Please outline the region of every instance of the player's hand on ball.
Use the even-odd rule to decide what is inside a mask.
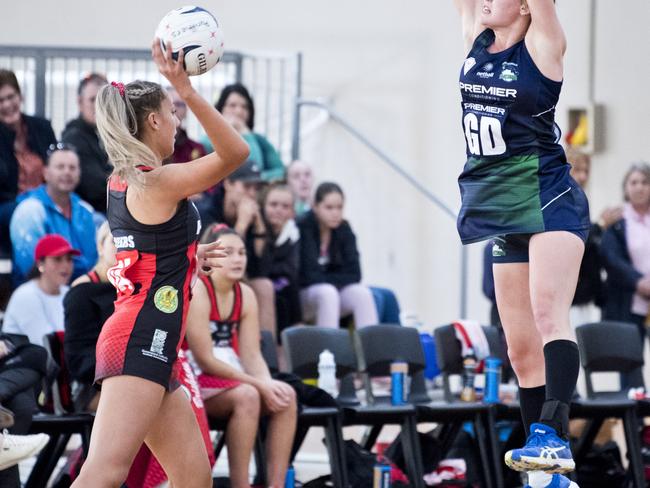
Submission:
[[[166,43],[165,51],[162,50],[160,39],[156,37],[152,43],[152,56],[154,61],[158,67],[159,71],[172,85],[177,91],[180,96],[184,97],[192,91],[192,87],[188,75],[184,69],[183,61],[184,53],[182,49],[178,51],[178,60],[173,60],[172,53],[171,42]]]

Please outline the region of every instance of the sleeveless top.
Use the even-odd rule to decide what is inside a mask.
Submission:
[[[191,284],[196,275],[196,258],[197,242],[201,227],[198,211],[192,202],[185,199],[179,202],[176,213],[166,222],[153,225],[139,223],[130,213],[126,205],[127,183],[112,176],[109,180],[107,215],[117,252],[117,264],[108,271],[108,279],[117,288],[116,312],[122,308],[133,307],[138,309],[138,315],[147,314],[158,322],[162,330],[175,326],[181,328],[180,338],[184,336],[184,323],[189,305]],[[139,167],[143,171],[149,171],[153,168]]]
[[[589,227],[588,208],[585,195],[569,174],[570,167],[560,143],[560,131],[553,119],[562,84],[547,78],[540,72],[530,55],[523,40],[499,53],[489,53],[487,48],[494,43],[495,33],[488,28],[477,37],[459,75],[463,114],[462,125],[466,141],[467,161],[459,178],[462,202],[457,224],[459,233],[464,244],[483,240],[494,236],[515,233],[534,233],[552,230],[582,230]]]
[[[238,332],[241,319],[242,307],[242,296],[240,283],[236,282],[233,286],[234,298],[231,314],[227,317],[223,319],[219,310],[215,292],[214,286],[209,276],[201,275],[200,278],[207,288],[211,303],[210,320],[210,331],[214,348],[230,347],[238,357],[239,353]]]

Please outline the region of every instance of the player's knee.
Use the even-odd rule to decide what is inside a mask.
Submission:
[[[255,417],[259,416],[261,405],[261,400],[260,395],[257,389],[251,385],[247,384],[241,384],[235,388],[235,404],[234,408],[236,412],[244,414],[251,417]]]
[[[542,338],[556,334],[560,331],[561,322],[557,316],[557,314],[553,312],[552,304],[550,300],[541,300],[543,302],[533,307],[533,314],[536,327]]]
[[[519,347],[508,347],[508,356],[512,367],[518,378],[523,378],[537,370],[544,365],[543,361],[543,357],[540,352],[530,347],[523,346]]]

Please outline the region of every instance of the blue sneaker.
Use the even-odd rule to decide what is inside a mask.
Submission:
[[[570,450],[569,443],[563,440],[558,436],[553,428],[541,423],[535,423],[530,426],[530,434],[524,447],[508,451],[505,456],[505,462],[507,466],[516,471],[543,471],[547,473],[566,473],[575,470],[575,464]]]
[[[579,485],[560,474],[549,474],[541,472],[529,472],[528,484],[523,488],[579,488]]]

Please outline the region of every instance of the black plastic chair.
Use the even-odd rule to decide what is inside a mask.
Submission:
[[[574,455],[577,465],[585,457],[605,419],[612,417],[621,418],[623,422],[629,460],[629,471],[635,487],[645,487],[643,462],[641,452],[638,414],[646,416],[650,411],[648,401],[637,402],[627,399],[627,392],[622,391],[608,392],[598,392],[593,389],[592,374],[596,372],[617,372],[621,374],[639,373],[643,366],[643,344],[639,340],[637,325],[619,322],[604,322],[584,324],[576,328],[576,333],[582,366],[585,372],[588,398],[575,400],[572,404],[571,410],[572,417],[583,417],[589,420],[583,434],[574,448]],[[643,381],[641,374],[635,375]],[[645,386],[641,384],[634,386]]]
[[[87,456],[94,415],[90,413],[76,412],[70,382],[70,376],[65,363],[63,346],[64,342],[64,332],[57,332],[44,335],[44,344],[50,359],[54,363],[57,374],[52,376],[50,384],[46,385],[51,394],[50,402],[52,412],[36,414],[33,418],[29,433],[47,433],[51,438],[40,453],[27,481],[25,487],[34,488],[46,486],[72,435],[77,434],[81,435],[84,459]]]
[[[463,373],[463,362],[460,342],[456,339],[455,331],[452,325],[439,326],[434,331],[438,364],[443,379],[444,401],[417,407],[422,411],[421,418],[440,418],[439,422],[444,423],[444,427],[439,435],[443,448],[443,452],[447,452],[451,447],[462,427],[463,422],[471,422],[474,428],[481,464],[484,485],[500,487],[504,485],[503,476],[503,467],[495,425],[495,420],[497,412],[495,406],[478,402],[464,402],[452,394],[450,387],[450,376]],[[483,330],[489,344],[491,356],[501,357],[500,341],[497,328],[490,326],[484,326]]]
[[[334,353],[337,364],[337,378],[350,373],[353,369],[349,364],[350,360],[335,352],[333,345],[342,339],[338,331],[344,334],[349,345],[349,336],[347,332],[336,329],[332,329],[308,326],[293,326],[283,330],[281,336],[288,367],[290,372],[304,379],[317,377],[317,370],[318,356],[323,349],[327,348]],[[348,487],[347,469],[342,431],[342,415],[339,407],[316,407],[302,406],[298,418],[298,422],[292,454],[292,460],[300,447],[309,429],[315,426],[324,427],[326,445],[328,451],[333,482],[336,487]]]

